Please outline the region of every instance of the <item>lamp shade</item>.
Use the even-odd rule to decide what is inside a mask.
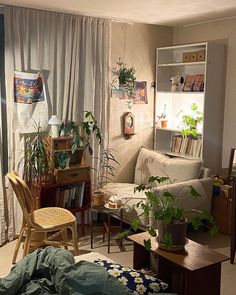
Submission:
[[[61,125],[62,123],[62,121],[56,116],[58,115],[52,115],[49,121],[48,120],[48,124],[53,125]]]
[[[62,122],[56,115],[52,115],[49,121],[48,122],[49,125],[51,125],[51,136],[54,137],[58,137],[59,135],[59,125],[63,124],[62,123]]]

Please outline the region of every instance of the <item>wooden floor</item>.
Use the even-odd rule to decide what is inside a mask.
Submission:
[[[128,266],[132,266],[133,247],[131,245],[126,245],[126,241],[121,250],[118,246],[118,243],[114,240],[112,241],[111,252],[109,255],[107,252],[107,244],[102,242],[102,234],[97,233],[94,239],[95,243],[94,244],[95,248],[91,250],[97,252],[108,257],[117,262]],[[189,237],[194,240],[223,254],[229,255],[230,238],[227,236],[219,234],[211,238],[207,233],[203,232],[192,232]],[[228,262],[223,262],[222,267],[221,295],[235,295],[236,285],[236,263],[232,265]],[[10,270],[12,265],[11,264],[12,257],[16,241],[14,241],[4,246],[0,247],[0,276],[6,275]],[[87,228],[85,237],[80,237],[80,243],[79,247],[81,255],[91,251],[90,245],[90,236]],[[21,246],[20,252],[19,258],[21,258],[22,248]],[[131,243],[127,241],[127,244]]]

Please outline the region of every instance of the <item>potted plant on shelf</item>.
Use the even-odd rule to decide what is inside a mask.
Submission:
[[[91,168],[95,171],[97,180],[96,189],[92,194],[92,200],[93,206],[99,206],[103,204],[104,202],[104,190],[102,189],[104,185],[108,183],[110,181],[112,181],[112,179],[115,175],[116,168],[119,163],[116,159],[113,153],[115,151],[109,148],[105,148],[102,153],[101,157],[96,157],[94,158],[98,160],[98,168]]]
[[[91,137],[94,133],[96,141],[101,145],[102,137],[101,131],[96,120],[93,113],[89,111],[86,111],[83,118],[81,122],[76,122],[72,121],[64,123],[64,121],[61,125],[59,131],[59,136],[66,135],[71,135],[72,137],[72,144],[71,149],[72,155],[76,150],[81,147],[88,148],[88,151],[91,156],[93,153],[93,149],[91,143]]]
[[[199,193],[191,186],[184,187],[175,194],[171,193],[167,188],[163,190],[158,190],[157,184],[168,181],[169,177],[150,176],[148,185],[140,185],[135,188],[135,191],[144,191],[148,202],[141,201],[136,206],[142,209],[144,214],[148,217],[152,215],[157,224],[158,233],[152,224],[147,230],[152,237],[157,237],[160,246],[168,250],[180,250],[184,248],[186,241],[186,233],[187,223],[191,222],[192,226],[196,231],[202,225],[209,229],[211,235],[217,233],[217,228],[211,215],[208,211],[201,211],[193,209],[185,210],[178,206],[178,195],[185,192],[182,190],[188,190],[191,196],[194,198],[200,197]],[[131,228],[122,234],[123,237],[129,235],[131,230],[137,231],[139,225],[140,225],[138,220],[134,220],[131,226]],[[151,239],[144,240],[145,249],[150,250],[151,248]]]
[[[203,115],[202,111],[200,111],[197,104],[196,103],[192,103],[191,107],[192,115],[182,115],[181,124],[181,133],[183,137],[188,137],[186,136],[191,135],[195,138],[197,137],[198,129],[198,125],[202,123],[203,119]],[[182,109],[178,114],[177,116],[182,113],[183,113]]]
[[[46,148],[47,147],[46,132],[42,130],[40,123],[35,123],[35,132],[30,135],[26,137],[25,142],[24,156],[20,163],[20,166],[23,162],[23,176],[29,186],[33,183],[53,182],[53,176],[50,172],[53,168],[53,161],[49,161],[49,157],[48,152]]]
[[[164,109],[160,116],[157,116],[157,117],[160,122],[160,124],[162,128],[166,128],[167,126],[168,120],[167,122],[166,113],[166,104],[164,104]]]
[[[58,167],[60,169],[68,169],[69,167],[70,159],[70,155],[66,152],[58,152],[55,154],[56,162],[56,167]]]
[[[127,105],[129,109],[131,109],[133,101],[133,99],[135,95],[135,90],[134,85],[136,80],[134,67],[127,67],[127,66],[119,57],[119,59],[116,63],[118,67],[114,67],[112,70],[112,75],[113,73],[114,78],[111,84],[112,88],[116,88],[115,84],[117,83],[115,82],[119,82],[119,88],[121,91],[122,95],[126,95],[128,99],[128,101]]]

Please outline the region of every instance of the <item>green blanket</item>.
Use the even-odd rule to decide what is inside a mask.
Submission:
[[[4,278],[0,278],[0,295],[7,295],[18,294],[25,295],[29,294],[40,295],[54,294],[69,295],[81,294],[100,295],[108,295],[113,294],[120,295],[133,294],[129,289],[113,277],[105,270],[99,266],[86,261],[81,261],[77,263],[74,263],[74,259],[71,253],[63,249],[51,247],[37,250],[28,255],[14,266],[9,274]]]

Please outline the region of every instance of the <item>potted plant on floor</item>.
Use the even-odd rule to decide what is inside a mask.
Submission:
[[[169,177],[150,176],[148,185],[140,185],[135,188],[135,191],[144,191],[147,199],[147,202],[141,201],[136,206],[142,209],[144,214],[148,217],[151,215],[157,223],[156,227],[153,225],[149,226],[147,230],[152,237],[157,237],[160,246],[168,250],[180,250],[184,248],[186,241],[186,233],[187,223],[191,222],[192,226],[196,231],[202,225],[209,229],[211,235],[215,234],[217,232],[217,228],[211,215],[208,211],[201,211],[193,209],[185,210],[178,206],[178,199],[180,194],[185,193],[189,193],[194,198],[200,197],[199,193],[195,190],[193,186],[186,186],[179,190],[177,194],[173,194],[168,190],[168,186],[163,190],[159,190],[157,184],[168,181]],[[135,220],[134,221],[131,226],[131,229],[122,234],[124,236],[130,235],[130,230],[132,229],[136,231],[139,225],[139,221]],[[144,241],[146,249],[150,250],[151,246],[151,240],[149,239]],[[155,230],[157,226],[158,232]]]
[[[101,206],[104,202],[104,193],[103,186],[110,182],[115,175],[116,168],[119,163],[116,159],[114,155],[114,150],[113,150],[109,148],[104,148],[103,153],[102,152],[101,157],[93,157],[98,160],[98,168],[91,168],[95,171],[97,182],[95,191],[92,194],[92,200],[93,206]]]

